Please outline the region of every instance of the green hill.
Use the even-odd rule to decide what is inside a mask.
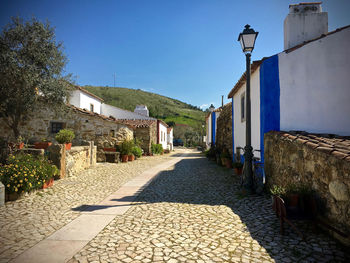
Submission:
[[[196,130],[200,130],[205,121],[205,112],[201,111],[199,108],[175,99],[144,91],[125,88],[121,88],[88,86],[84,86],[85,89],[94,94],[104,99],[105,103],[124,109],[131,111],[134,111],[136,105],[146,105],[150,111],[150,116],[168,122],[172,121],[178,124],[185,124],[190,126]]]

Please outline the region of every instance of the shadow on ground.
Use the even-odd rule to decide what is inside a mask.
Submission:
[[[233,174],[232,170],[218,166],[198,153],[186,154],[186,158],[177,163],[174,168],[161,172],[137,197],[131,196],[116,200],[122,202],[135,201],[134,207],[159,203],[181,204],[200,205],[191,207],[193,211],[193,217],[203,219],[203,228],[205,228],[208,220],[214,221],[213,225],[216,229],[215,220],[217,225],[235,233],[240,231],[251,236],[251,238],[257,241],[276,262],[338,262],[350,258],[342,246],[321,232],[317,233],[313,232],[311,225],[305,224],[298,224],[298,228],[306,235],[306,241],[302,241],[298,235],[289,227],[285,226],[286,232],[284,236],[280,235],[279,228],[279,222],[271,209],[271,198],[267,196],[252,196],[246,197],[239,194],[238,179]],[[77,211],[106,208],[104,207],[95,206],[91,207],[79,207],[75,209]],[[207,206],[211,206],[214,212],[206,216]],[[168,214],[173,213],[173,208],[169,208]],[[183,214],[184,221],[188,214]],[[244,251],[239,252],[244,255]]]

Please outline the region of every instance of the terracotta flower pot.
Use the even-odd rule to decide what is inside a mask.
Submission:
[[[132,153],[131,155],[128,155],[128,161],[134,161],[135,157]]]
[[[42,188],[45,189],[50,187],[53,186],[54,179],[52,178],[48,180],[43,184]]]
[[[122,162],[128,162],[128,155],[122,155]]]
[[[46,149],[53,144],[51,143],[53,142],[36,142],[35,144],[34,142],[34,147],[37,149]]]
[[[225,166],[227,168],[232,168],[232,163],[230,159],[226,159]]]
[[[116,148],[108,147],[102,149],[106,152],[116,152]]]
[[[243,171],[243,168],[234,168],[235,172],[237,175],[241,175]]]
[[[297,194],[290,194],[288,197],[288,205],[291,207],[298,207],[299,199],[299,195]]]
[[[66,150],[70,150],[72,145],[72,143],[65,143],[65,148]]]
[[[18,149],[22,149],[24,146],[24,142],[19,142],[21,143],[17,143],[17,147]]]

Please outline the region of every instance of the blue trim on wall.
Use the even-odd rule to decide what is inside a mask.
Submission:
[[[260,139],[261,161],[265,162],[264,161],[264,134],[272,130],[280,131],[280,89],[279,74],[278,55],[275,55],[263,61],[260,67]]]
[[[234,100],[232,96],[232,150],[233,156],[232,160],[235,160],[235,150],[234,135]]]
[[[245,159],[243,154],[241,154],[240,157],[240,162],[243,163],[244,163],[244,161]]]
[[[214,112],[212,112],[212,146],[216,145],[215,144],[216,128],[216,115],[215,117],[216,113]]]

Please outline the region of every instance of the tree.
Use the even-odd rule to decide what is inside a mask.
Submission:
[[[34,18],[24,23],[22,19],[18,18],[12,18],[12,21],[6,25],[0,35],[0,116],[12,131],[16,139],[20,135],[19,126],[20,122],[26,119],[29,112],[33,111],[39,102],[48,103],[52,106],[62,105],[69,95],[70,83],[71,75],[62,76],[67,60],[62,50],[62,43],[56,43],[54,31],[47,21],[45,25]]]

